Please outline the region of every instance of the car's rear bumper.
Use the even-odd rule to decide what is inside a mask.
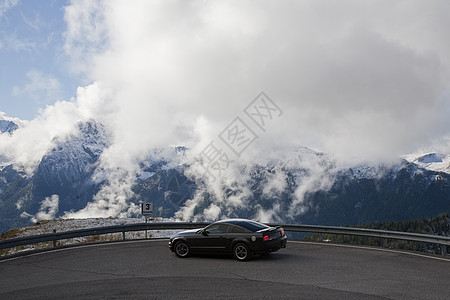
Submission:
[[[263,253],[267,253],[276,251],[282,248],[286,248],[287,242],[287,238],[288,237],[284,236],[270,241],[265,241],[257,248],[252,251],[256,254]]]

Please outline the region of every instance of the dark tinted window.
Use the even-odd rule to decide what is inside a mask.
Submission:
[[[269,226],[262,224],[258,222],[252,221],[241,221],[236,224],[247,229],[253,232],[259,231],[260,230],[269,228]]]
[[[230,226],[226,224],[213,224],[206,228],[206,230],[207,232],[213,234],[227,233],[229,229]]]
[[[249,230],[239,226],[230,226],[231,228],[231,233],[248,233],[249,231]]]

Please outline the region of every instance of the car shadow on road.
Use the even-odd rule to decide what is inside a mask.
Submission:
[[[279,252],[281,253],[277,253],[263,254],[253,255],[249,261],[261,262],[270,261],[287,261],[291,260],[294,255],[287,253],[283,253]],[[232,254],[190,254],[190,257],[193,258],[209,259],[214,260],[235,260]]]

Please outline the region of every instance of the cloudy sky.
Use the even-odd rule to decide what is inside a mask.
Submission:
[[[0,109],[9,117],[27,120],[25,129],[13,139],[2,141],[1,150],[22,163],[38,160],[53,136],[67,132],[76,121],[93,118],[105,124],[113,131],[114,141],[104,158],[105,164],[124,166],[151,147],[183,144],[199,150],[213,140],[237,117],[249,123],[243,110],[263,90],[284,113],[264,131],[254,128],[259,138],[249,153],[306,146],[344,158],[391,157],[418,151],[439,151],[450,154],[450,33],[450,2],[444,1],[131,1],[62,1],[0,0]]]

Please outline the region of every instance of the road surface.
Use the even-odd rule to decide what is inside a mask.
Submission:
[[[197,256],[181,259],[169,251],[166,240],[144,240],[69,248],[0,261],[0,299],[62,299],[66,298],[89,299],[271,299],[450,299],[450,261],[391,251],[323,244],[289,241],[286,249],[245,262],[237,262],[230,256]]]

